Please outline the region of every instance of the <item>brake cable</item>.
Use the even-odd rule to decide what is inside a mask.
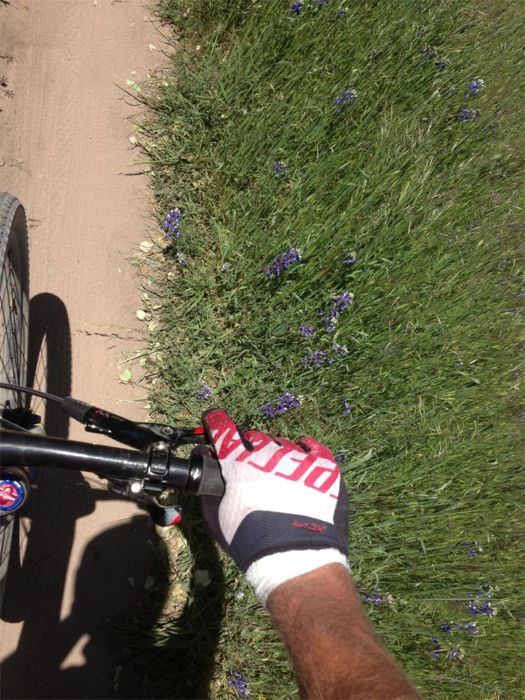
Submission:
[[[64,399],[55,395],[49,393],[34,389],[14,384],[8,383],[0,382],[0,388],[16,391],[28,394],[33,395],[53,401],[60,404],[64,403]]]

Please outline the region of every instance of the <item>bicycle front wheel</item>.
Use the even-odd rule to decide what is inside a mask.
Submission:
[[[7,193],[0,193],[0,381],[20,385],[26,385],[27,371],[29,319],[29,283],[28,240],[25,210],[16,197]],[[9,559],[14,520],[13,515],[0,515],[0,606],[2,601]],[[17,410],[22,415],[26,400],[24,395],[16,391],[0,389],[0,414],[3,418],[8,414],[10,420],[16,423]]]

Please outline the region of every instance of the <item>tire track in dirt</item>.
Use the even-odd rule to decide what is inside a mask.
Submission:
[[[147,182],[133,163],[136,156],[128,139],[133,127],[127,119],[138,110],[118,86],[126,88],[126,80],[140,81],[161,62],[160,39],[152,19],[139,0],[13,0],[7,5],[0,4],[0,75],[5,75],[15,98],[2,99],[0,117],[0,188],[16,195],[25,205],[29,219],[31,296],[47,303],[38,306],[47,310],[39,322],[53,328],[52,308],[66,308],[71,335],[72,395],[134,419],[144,419],[145,388],[119,384],[117,375],[127,367],[138,377],[141,368],[121,362],[144,345],[144,328],[134,314],[140,305],[139,281],[127,260],[146,236],[148,211]],[[95,634],[108,617],[126,615],[135,603],[151,556],[153,536],[135,505],[112,497],[80,476],[53,477],[44,476],[29,511],[33,525],[22,576],[17,581],[13,618],[2,624],[0,655],[2,660],[1,693],[3,698],[112,697],[113,667],[119,655]],[[90,439],[75,423],[68,435],[75,439]]]

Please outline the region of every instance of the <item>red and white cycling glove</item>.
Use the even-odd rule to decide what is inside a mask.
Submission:
[[[222,498],[207,496],[201,498],[201,506],[205,520],[213,536],[244,572],[264,605],[270,593],[281,583],[330,563],[339,563],[347,568],[348,538],[348,495],[335,459],[328,448],[310,437],[301,438],[297,443],[283,438],[274,438],[264,433],[252,430],[240,434],[236,425],[224,410],[215,409],[203,414],[203,425],[220,465],[225,485],[225,492]]]

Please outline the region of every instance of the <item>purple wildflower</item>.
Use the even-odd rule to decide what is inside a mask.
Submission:
[[[301,359],[301,363],[305,369],[313,369],[324,365],[328,365],[333,363],[333,359],[328,355],[327,351],[323,350],[317,350],[306,356]]]
[[[346,416],[350,416],[353,405],[348,399],[343,399],[342,401],[343,411]]]
[[[476,78],[469,81],[467,86],[468,90],[465,92],[465,96],[476,96],[485,86],[484,81],[480,78]]]
[[[478,634],[479,631],[475,622],[462,623],[461,622],[455,623],[451,622],[441,623],[440,627],[441,631],[446,634],[450,634],[456,631],[461,632],[465,632],[470,635]]]
[[[436,51],[431,47],[425,47],[419,51],[420,55],[423,56],[424,60],[428,62],[432,59],[435,59],[434,64],[438,70],[443,71],[446,67],[448,63],[444,60],[440,59],[437,55]]]
[[[325,330],[327,332],[331,332],[335,331],[335,325],[337,320],[347,308],[351,306],[353,302],[353,294],[348,292],[344,292],[333,299],[327,312],[320,312],[320,315],[324,322]]]
[[[329,2],[331,0],[311,0],[312,5],[316,5],[321,8],[321,7],[325,7]]]
[[[290,5],[290,9],[294,14],[299,15],[304,7],[304,4],[301,2],[294,2]]]
[[[355,90],[347,88],[341,95],[334,98],[333,102],[336,107],[336,113],[339,114],[343,112],[346,108],[351,106],[355,101],[357,97],[357,93]]]
[[[283,391],[279,397],[277,404],[273,405],[268,403],[262,406],[261,410],[262,416],[268,419],[272,419],[279,415],[285,415],[288,411],[301,407],[302,399],[300,396],[296,397],[287,391]]]
[[[436,54],[435,50],[431,47],[425,47],[418,52],[424,57],[425,61],[428,61],[436,56]]]
[[[486,602],[483,602],[479,607],[479,612],[489,617],[494,617],[497,613],[497,609],[492,607],[490,603]]]
[[[481,546],[477,542],[473,541],[464,541],[457,544],[465,549],[464,550],[467,557],[471,558],[475,556],[483,551]],[[455,366],[460,367],[461,363]]]
[[[458,645],[450,650],[449,651],[446,656],[446,659],[450,661],[462,660],[464,656],[464,652]]]
[[[338,357],[343,357],[348,355],[349,353],[347,346],[334,343],[333,346],[333,350]]]
[[[235,690],[240,697],[244,699],[248,698],[249,692],[250,694],[248,683],[245,677],[238,671],[234,671],[230,676],[227,681],[228,685],[234,690]]]
[[[390,593],[386,594],[381,594],[378,586],[376,586],[372,589],[372,593],[369,592],[363,589],[359,590],[361,597],[363,603],[368,604],[372,603],[376,606],[383,605],[391,605],[393,602],[393,598]]]
[[[482,593],[471,593],[469,596],[468,604],[467,608],[472,616],[476,618],[479,614],[491,617],[497,615],[497,608],[493,607],[489,601],[490,601],[493,596],[494,592],[499,590],[498,587],[493,587],[488,584],[483,584],[480,586]]]
[[[261,408],[261,412],[264,418],[271,419],[275,418],[276,414],[275,409],[271,404],[267,403],[268,404],[264,404]]]
[[[195,393],[195,398],[200,401],[208,401],[212,394],[212,390],[205,382],[201,382],[199,390]]]
[[[496,124],[491,124],[486,127],[483,130],[485,134],[490,134],[495,135],[497,130],[497,128]]]
[[[176,208],[169,211],[164,221],[162,226],[165,232],[166,238],[172,237],[179,238],[181,234],[179,227],[179,225],[183,217],[180,209]]]
[[[471,600],[469,602],[468,609],[473,617],[477,617],[478,613],[491,617],[495,616],[497,613],[497,608],[492,607],[490,603],[486,602],[481,602]]]
[[[299,329],[300,333],[305,337],[312,337],[315,335],[315,331],[314,326],[308,326],[304,323],[302,323]]]
[[[291,248],[287,251],[285,251],[277,256],[269,266],[265,267],[264,271],[265,275],[268,280],[279,277],[282,273],[292,265],[299,263],[302,259],[302,255],[300,251],[294,248]]]
[[[346,265],[351,265],[355,264],[356,260],[356,256],[350,253],[346,253],[344,256],[343,260],[343,264]]]
[[[477,634],[479,630],[478,629],[476,623],[472,622],[468,622],[470,623],[456,623],[456,627],[458,631],[463,631],[469,634],[469,635],[473,635]]]
[[[321,366],[333,364],[334,358],[325,350],[317,350],[301,359],[301,363],[305,369],[314,369]],[[345,357],[348,353],[347,346],[336,344],[332,346],[337,357]]]
[[[348,11],[344,8],[340,8],[337,12],[337,15],[340,17],[345,17],[347,12]]]
[[[277,160],[274,164],[272,169],[275,174],[279,177],[286,175],[286,167],[285,163],[281,160]]]
[[[479,116],[479,110],[471,110],[466,107],[462,107],[458,114],[456,116],[456,121],[467,121],[477,119]]]

